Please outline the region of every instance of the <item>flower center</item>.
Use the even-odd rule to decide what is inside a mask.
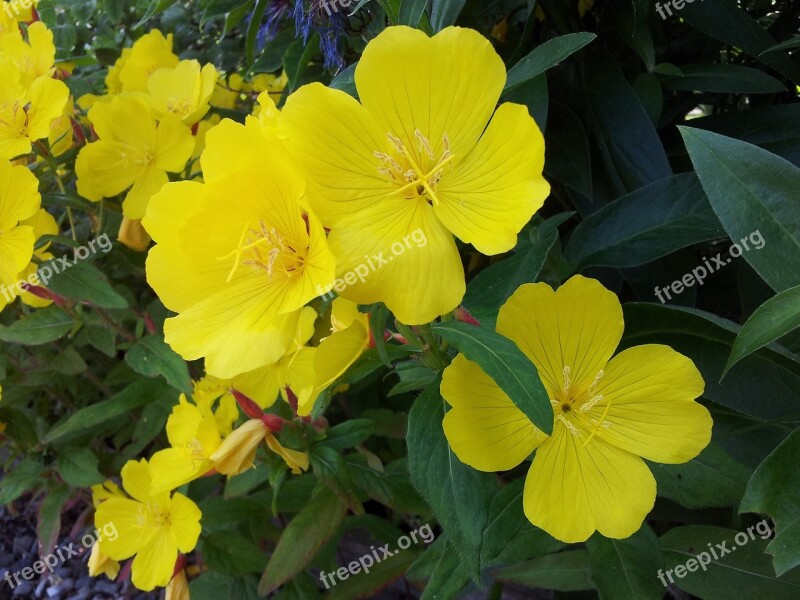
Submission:
[[[270,281],[275,277],[292,277],[300,273],[304,264],[307,247],[290,239],[273,227],[269,227],[260,218],[257,227],[251,227],[251,221],[246,224],[239,241],[237,248],[226,255],[218,258],[218,260],[227,260],[233,257],[234,263],[225,282],[230,282],[241,264],[250,265],[267,272]]]
[[[400,195],[411,200],[422,197],[432,204],[437,204],[436,188],[446,169],[455,158],[451,151],[449,138],[445,132],[442,138],[442,152],[437,155],[428,138],[418,129],[415,130],[416,152],[412,152],[400,138],[390,133],[386,135],[394,151],[390,154],[376,151],[373,155],[381,161],[377,170],[398,188],[391,193]]]
[[[155,503],[149,503],[146,505],[140,503],[137,518],[137,527],[144,529],[157,529],[170,527],[171,523],[171,515],[169,510],[165,510]]]
[[[187,115],[190,111],[191,107],[188,100],[185,98],[178,98],[172,97],[166,101],[167,112],[181,118]]]
[[[590,442],[601,426],[607,428],[611,426],[605,419],[611,404],[608,400],[601,418],[588,417],[587,413],[599,404],[604,401],[604,395],[594,393],[605,373],[603,369],[599,371],[590,385],[584,390],[577,388],[571,380],[571,367],[565,366],[562,372],[563,380],[562,388],[551,401],[553,407],[556,420],[562,423],[574,436],[578,437],[582,436],[582,430],[575,423],[586,418],[594,428],[584,443],[584,447]]]

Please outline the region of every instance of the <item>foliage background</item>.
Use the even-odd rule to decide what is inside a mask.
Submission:
[[[354,94],[352,72],[365,43],[390,23],[407,23],[431,32],[453,23],[477,29],[492,40],[510,70],[504,99],[526,104],[547,138],[546,175],[554,189],[543,210],[524,231],[515,253],[491,260],[463,248],[470,280],[464,306],[488,329],[499,307],[520,283],[543,280],[556,286],[577,271],[599,279],[625,301],[625,345],[662,342],[693,358],[707,382],[703,402],[715,417],[712,445],[688,465],[652,465],[660,495],[647,523],[629,540],[613,541],[596,536],[584,545],[566,547],[526,522],[520,505],[525,466],[497,477],[473,471],[452,456],[439,425],[444,409],[436,385],[438,373],[417,349],[382,345],[368,352],[343,380],[352,385],[332,403],[311,452],[312,472],[288,478],[284,464],[266,455],[261,466],[226,483],[217,476],[193,482],[187,491],[203,510],[203,532],[196,559],[209,569],[192,582],[192,598],[250,598],[278,587],[280,599],[317,597],[316,569],[334,570],[341,536],[360,528],[384,544],[423,523],[439,524],[437,540],[428,548],[413,546],[374,570],[338,584],[331,598],[377,597],[385,584],[402,576],[426,598],[455,598],[468,589],[498,599],[505,585],[553,589],[558,597],[661,598],[665,590],[654,573],[682,563],[709,543],[718,543],[768,515],[778,540],[755,541],[679,582],[679,588],[699,598],[797,598],[799,586],[800,429],[800,337],[794,329],[800,322],[800,62],[797,57],[800,4],[787,0],[706,0],[689,4],[664,21],[649,0],[566,1],[371,0],[331,24],[319,2],[302,2],[305,18],[296,24],[293,2],[258,0],[140,1],[108,0],[84,2],[41,0],[37,12],[54,31],[60,60],[79,66],[67,82],[75,97],[101,91],[104,75],[126,45],[151,28],[173,33],[180,55],[249,75],[286,71],[289,92],[310,81],[322,81]],[[185,363],[164,344],[161,332],[166,310],[144,281],[144,254],[119,247],[52,280],[52,290],[70,302],[36,310],[16,304],[0,313],[0,421],[5,424],[0,504],[26,496],[40,503],[39,535],[45,546],[57,539],[62,509],[74,500],[90,505],[87,487],[117,474],[124,462],[164,447],[164,425],[177,395],[202,375],[201,365]],[[115,236],[120,224],[119,202],[92,204],[77,195],[70,180],[62,193],[49,168],[39,171],[44,206],[59,218],[62,234],[49,239],[61,255],[102,232]],[[767,243],[762,250],[749,252],[664,305],[653,294],[715,255],[757,229]],[[375,331],[396,327],[382,307],[370,307]],[[59,158],[68,173],[78,149]],[[243,120],[246,112],[222,111],[222,116]],[[733,349],[740,360],[724,372]],[[331,54],[332,31],[341,53]],[[330,491],[309,499],[321,485]]]

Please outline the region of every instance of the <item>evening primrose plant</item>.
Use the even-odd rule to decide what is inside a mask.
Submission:
[[[78,583],[87,572],[120,598],[147,591],[170,600],[238,598],[498,598],[511,595],[647,600],[675,597],[795,600],[800,582],[800,547],[794,534],[800,448],[800,291],[800,147],[793,132],[800,129],[795,13],[780,4],[688,2],[674,22],[653,15],[646,3],[526,2],[375,0],[336,11],[314,0],[40,2],[18,14],[0,4],[0,286],[0,368],[0,502],[24,529],[34,522],[42,558],[65,540],[93,530],[118,532],[95,542],[87,560],[61,564]],[[758,251],[726,255],[756,230],[764,241]],[[109,252],[84,254],[85,246],[102,235],[117,239]],[[729,268],[696,278],[709,256]],[[738,540],[763,521],[771,535]],[[62,585],[46,571],[37,585]],[[405,543],[426,526],[425,543]],[[338,573],[335,591],[320,574]]]

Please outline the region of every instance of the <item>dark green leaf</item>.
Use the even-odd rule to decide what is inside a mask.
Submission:
[[[660,569],[664,569],[664,560],[658,539],[650,527],[645,523],[638,532],[625,539],[609,539],[595,533],[586,543],[590,554],[589,560],[592,572],[592,580],[599,592],[601,600],[661,600],[664,595],[664,588],[654,575]]]
[[[72,490],[68,486],[60,484],[51,488],[46,496],[42,501],[37,512],[37,532],[40,546],[39,551],[40,557],[49,554],[57,545],[61,528],[61,514]]]
[[[778,80],[757,69],[742,66],[726,64],[703,64],[699,65],[681,65],[683,75],[679,77],[663,77],[660,82],[665,90],[701,91],[721,93],[755,94],[762,93],[778,93],[786,91],[786,87]]]
[[[777,574],[782,575],[800,564],[800,471],[797,466],[800,462],[800,429],[796,429],[758,468],[749,482],[739,512],[755,512],[768,514],[775,523],[776,531],[775,537],[767,546],[766,551],[774,555],[773,562]],[[800,583],[800,570],[794,572],[794,579]]]
[[[754,312],[743,326],[737,337],[722,375],[724,377],[728,370],[744,357],[800,327],[800,286],[783,291],[767,301]]]
[[[188,368],[184,360],[171,349],[164,341],[162,335],[146,335],[128,350],[125,357],[126,363],[137,372],[148,377],[162,376],[174,388],[185,393],[190,393],[192,388]]]
[[[249,574],[256,574],[261,572],[267,564],[267,557],[256,544],[232,530],[225,530],[212,533],[203,537],[202,552],[204,560],[212,570],[217,571],[230,576],[239,577]]]
[[[71,447],[60,450],[57,463],[59,472],[64,480],[73,487],[86,488],[104,481],[104,476],[98,472],[98,459],[90,449],[85,447]]]
[[[360,444],[364,441],[371,435],[375,428],[374,424],[370,419],[351,419],[330,428],[326,433],[326,438],[320,443],[325,446],[337,450],[352,448]]]
[[[431,507],[440,524],[451,540],[462,561],[467,574],[477,579],[480,569],[481,550],[483,543],[483,531],[487,525],[491,500],[497,487],[495,476],[479,472],[460,462],[450,449],[442,427],[442,422],[445,413],[444,402],[439,393],[437,382],[421,394],[416,400],[410,412],[407,442],[409,457],[409,465],[412,481]]]
[[[459,15],[465,4],[466,0],[433,0],[431,12],[431,26],[436,33],[449,26],[454,25]]]
[[[580,32],[563,35],[547,41],[536,48],[518,62],[509,70],[505,90],[507,92],[520,85],[533,79],[561,62],[596,39],[596,34],[585,32]]]
[[[127,301],[112,288],[104,274],[91,264],[84,262],[79,262],[57,274],[46,284],[48,288],[57,294],[81,302],[88,302],[98,307],[112,309],[127,308]],[[51,269],[56,264],[54,260],[40,267],[40,270],[50,265]]]
[[[741,244],[744,249],[743,257],[774,290],[781,291],[800,284],[800,209],[797,192],[800,187],[800,169],[787,161],[753,145],[703,130],[681,127],[681,133],[710,203],[733,242]],[[747,251],[746,240],[755,233],[760,233],[763,248],[755,247]]]
[[[412,27],[417,27],[422,16],[427,8],[428,0],[401,0],[399,11],[399,25],[408,25]]]
[[[593,590],[594,586],[591,579],[591,571],[589,563],[589,553],[585,550],[581,549],[562,552],[548,555],[498,570],[493,573],[495,579],[504,582],[508,582],[530,587],[564,591]]]
[[[10,326],[0,326],[0,340],[6,342],[27,345],[39,345],[55,341],[67,333],[74,325],[72,318],[55,305],[45,308],[39,309],[15,322]]]
[[[356,514],[363,514],[364,510],[355,492],[353,481],[347,465],[344,461],[341,454],[331,447],[316,445],[310,454],[310,463],[314,474],[324,483]]]

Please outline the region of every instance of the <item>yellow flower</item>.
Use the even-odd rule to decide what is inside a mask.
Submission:
[[[51,153],[55,156],[60,156],[72,148],[74,137],[72,118],[75,114],[74,105],[70,97],[65,104],[62,114],[54,119],[50,124],[50,131],[48,136],[48,140]]]
[[[270,450],[281,456],[294,474],[299,474],[308,469],[309,461],[308,454],[283,447],[275,437],[268,426],[260,419],[251,419],[232,432],[222,443],[211,458],[219,472],[230,476],[239,474],[252,467],[256,452],[260,444],[265,441]]]
[[[121,92],[147,92],[147,85],[149,77],[160,68],[173,68],[179,63],[179,57],[172,52],[173,38],[171,33],[165,37],[159,30],[155,29],[137,40],[128,52],[123,51],[120,58],[117,62],[120,67],[109,72],[107,80],[109,91],[117,89]]]
[[[359,312],[356,304],[341,297],[333,301],[331,311],[331,335],[322,340],[317,348],[308,348],[301,350],[299,354],[311,354],[313,378],[303,387],[291,387],[298,396],[298,415],[303,416],[309,415],[319,394],[342,376],[369,346],[369,315]]]
[[[55,46],[53,42],[53,34],[42,21],[37,21],[27,28],[27,41],[25,41],[19,33],[0,35],[0,55],[3,61],[9,61],[15,65],[20,74],[21,82],[26,87],[39,77],[50,77],[54,71],[55,57]]]
[[[181,394],[179,402],[173,409],[166,426],[167,435],[171,448],[156,452],[150,460],[152,479],[152,492],[157,493],[171,490],[200,477],[214,468],[214,464],[210,457],[218,448],[222,440],[214,415],[208,406],[200,405],[196,406],[188,402],[185,395]]]
[[[240,75],[233,73],[228,77],[227,82],[224,75],[220,73],[209,103],[215,107],[230,110],[236,108],[238,102],[242,91],[243,84],[243,80]]]
[[[141,223],[141,220],[128,218],[123,216],[118,234],[118,241],[134,251],[145,251],[152,240],[145,230]]]
[[[104,573],[109,579],[114,580],[119,572],[120,568],[119,562],[114,560],[103,554],[100,549],[99,542],[95,542],[92,547],[88,563],[89,576],[96,577]]]
[[[190,600],[190,594],[185,569],[181,569],[170,581],[165,591],[165,600]]]
[[[9,288],[17,282],[17,276],[28,264],[33,254],[35,238],[34,229],[31,225],[19,223],[34,216],[39,208],[41,200],[38,190],[38,180],[25,166],[12,166],[8,161],[0,159],[0,284]],[[5,300],[0,294],[0,303]]]
[[[100,503],[95,514],[95,524],[99,529],[109,525],[118,531],[118,535],[113,539],[107,537],[100,540],[99,545],[100,551],[113,560],[123,560],[135,555],[132,566],[132,582],[140,590],[149,591],[158,586],[166,586],[170,581],[179,552],[186,553],[194,549],[201,530],[200,522],[201,512],[193,501],[178,492],[171,496],[168,492],[151,493],[151,477],[147,460],[127,462],[121,472],[123,487],[132,498],[125,498],[113,496]]]
[[[345,93],[314,83],[291,94],[282,113],[282,125],[287,129],[290,148],[308,171],[310,204],[326,227],[332,228],[329,240],[340,273],[348,273],[371,257],[381,260],[381,267],[364,280],[348,286],[341,296],[364,305],[383,301],[401,322],[422,325],[455,308],[463,297],[465,286],[463,267],[453,235],[485,254],[503,253],[515,247],[517,234],[547,197],[550,187],[541,175],[544,161],[544,137],[524,106],[506,102],[494,111],[506,80],[505,66],[489,41],[473,30],[449,27],[430,38],[423,32],[406,27],[389,27],[368,44],[354,74],[360,103]],[[392,244],[400,244],[419,228],[429,241],[425,247],[388,259]],[[373,256],[383,251],[383,259]]]
[[[618,298],[595,280],[574,276],[555,292],[544,283],[522,285],[499,311],[497,331],[514,341],[536,366],[554,408],[554,425],[551,437],[539,431],[480,368],[460,354],[445,371],[440,391],[452,408],[444,417],[444,430],[451,447],[461,461],[481,471],[501,471],[515,468],[536,450],[525,484],[523,503],[527,519],[556,538],[569,543],[583,542],[596,531],[609,538],[626,538],[637,531],[656,500],[656,483],[643,458],[658,463],[681,464],[697,456],[710,441],[712,422],[708,409],[694,401],[704,392],[704,381],[691,360],[664,345],[641,345],[624,350],[612,358],[623,333],[623,316]]]
[[[168,184],[153,200],[142,223],[158,245],[150,250],[147,262],[147,280],[168,308],[179,315],[165,321],[165,336],[168,343],[188,361],[206,357],[206,371],[223,380],[277,361],[291,348],[302,308],[322,291],[330,290],[334,279],[334,259],[326,243],[324,228],[303,201],[306,180],[288,159],[280,143],[255,119],[249,119],[246,126],[225,119],[208,134],[201,161],[205,183],[183,182]]]
[[[51,244],[47,242],[34,250],[33,255],[37,260],[31,260],[25,269],[17,276],[17,280],[26,280],[31,284],[41,288],[45,286],[38,278],[39,263],[51,260],[55,257],[48,251]],[[44,209],[40,209],[34,216],[21,222],[21,225],[28,225],[33,228],[35,243],[42,237],[46,235],[57,235],[59,231],[55,218]],[[52,300],[37,295],[23,289],[19,294],[21,301],[29,306],[40,308],[51,304]],[[36,277],[31,277],[34,273],[38,273]]]
[[[234,397],[230,392],[230,383],[207,374],[199,380],[194,382],[192,396],[196,404],[201,408],[211,410],[215,401],[219,400],[217,407],[214,414],[218,429],[224,438],[232,432],[233,424],[239,417],[239,410]]]
[[[46,77],[39,77],[29,84],[24,83],[20,72],[10,61],[0,61],[0,159],[14,157],[30,153],[33,141],[49,136],[51,122],[62,114],[69,95],[69,90],[63,82]]]
[[[190,129],[173,116],[167,114],[157,123],[146,102],[140,98],[131,96],[120,96],[109,102],[98,102],[89,110],[89,118],[100,140],[83,147],[76,161],[77,186],[79,194],[92,201],[98,201],[105,197],[114,196],[130,188],[123,203],[123,214],[130,219],[141,219],[152,196],[168,182],[167,172],[181,172],[193,150],[194,142]]]
[[[151,75],[147,82],[147,89],[158,116],[170,114],[180,119],[187,125],[191,126],[198,122],[209,110],[209,100],[214,89],[218,75],[213,65],[207,64],[201,68],[199,62],[195,60],[184,60],[174,67],[170,68],[160,68]]]

